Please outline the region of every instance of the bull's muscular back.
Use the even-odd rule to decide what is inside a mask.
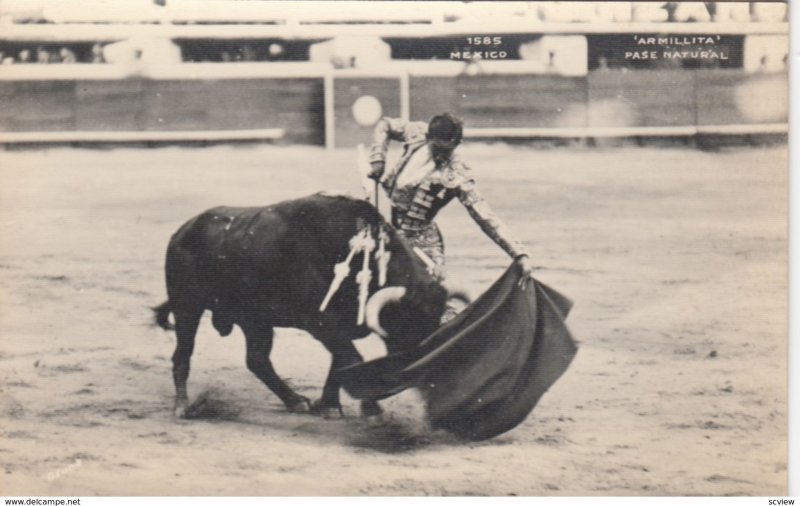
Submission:
[[[219,207],[211,209],[189,221],[172,237],[167,254],[167,280],[170,299],[175,305],[188,304],[213,310],[223,320],[238,321],[249,314],[268,319],[272,325],[309,329],[323,325],[336,325],[346,321],[354,326],[357,306],[357,288],[354,279],[364,257],[357,255],[351,264],[351,273],[323,315],[317,310],[332,280],[334,264],[345,260],[349,250],[349,240],[365,225],[380,225],[384,221],[375,208],[365,201],[347,197],[316,194],[311,196],[263,207]],[[429,285],[431,281],[422,264],[390,229],[390,248],[392,255],[388,276],[389,284],[401,284],[413,288],[415,284]]]

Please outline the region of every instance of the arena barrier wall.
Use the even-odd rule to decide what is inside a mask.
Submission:
[[[692,136],[700,134],[782,134],[788,132],[788,75],[780,73],[747,74],[739,70],[702,70],[671,69],[640,71],[607,70],[591,72],[585,77],[570,77],[547,74],[409,75],[407,94],[403,94],[402,76],[395,79],[401,89],[399,98],[393,97],[387,112],[397,110],[397,101],[405,119],[426,120],[438,112],[448,111],[463,118],[466,125],[465,136],[469,138],[572,138],[662,136]],[[371,124],[358,124],[354,114],[346,115],[342,106],[349,103],[355,112],[357,96],[336,94],[337,110],[334,145],[343,147],[371,141]],[[351,77],[347,80],[351,87],[359,85],[359,79]],[[346,129],[346,136],[338,135]]]
[[[54,75],[41,74],[42,68],[33,70],[40,75],[25,74],[15,77],[4,73],[0,78],[0,141],[12,142],[149,141],[267,139],[290,143],[324,144],[325,104],[325,78],[319,68],[283,75],[264,75],[262,64],[256,73],[243,72],[215,76],[196,68],[188,68],[183,72],[173,70],[156,75],[129,75],[118,69],[91,69],[87,66],[89,78],[75,78],[66,74]]]
[[[271,140],[277,142],[348,147],[371,141],[372,126],[382,116],[398,116],[413,119],[427,119],[436,112],[449,111],[464,118],[467,138],[667,136],[671,135],[784,133],[788,131],[788,76],[784,73],[748,74],[740,70],[598,70],[581,77],[515,72],[455,72],[447,65],[444,72],[412,72],[388,69],[382,73],[330,69],[325,65],[257,63],[253,64],[184,64],[143,74],[108,66],[14,66],[0,74],[0,142],[53,142]]]

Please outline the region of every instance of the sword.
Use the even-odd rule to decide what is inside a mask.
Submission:
[[[373,203],[377,209],[377,181],[373,180],[368,176],[372,169],[368,161],[368,158],[363,144],[358,144],[357,148],[356,162],[357,168],[360,175],[361,176],[360,181],[365,194],[365,198],[369,201],[371,196],[371,191],[370,182],[375,182],[375,191],[376,199]]]

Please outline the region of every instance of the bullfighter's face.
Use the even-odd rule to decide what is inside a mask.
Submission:
[[[452,156],[454,150],[458,144],[451,141],[443,141],[430,139],[428,142],[428,147],[432,158],[436,166],[440,166],[449,160]]]

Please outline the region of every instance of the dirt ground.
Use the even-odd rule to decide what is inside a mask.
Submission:
[[[330,421],[288,412],[245,367],[242,333],[220,338],[206,319],[200,328],[189,381],[190,398],[206,397],[206,407],[198,420],[174,421],[171,365],[174,335],[150,326],[150,307],[164,301],[163,258],[169,236],[187,219],[214,204],[259,205],[330,189],[358,191],[353,151],[302,147],[244,146],[15,150],[0,153],[0,491],[6,495],[625,495],[786,495],[787,485],[787,158],[785,145],[706,152],[685,148],[553,148],[472,144],[461,148],[491,205],[529,246],[537,278],[575,300],[568,324],[581,345],[575,361],[521,426],[490,441],[468,444],[425,427],[420,399],[410,390],[383,403],[393,420],[373,430],[357,417],[357,403],[344,396],[346,419]],[[456,202],[442,213],[451,282],[477,296],[502,274],[509,261],[480,231]],[[308,397],[318,397],[330,359],[321,345],[302,332],[281,328],[272,357],[278,371]],[[380,343],[371,338],[359,345],[368,357],[380,355]]]

